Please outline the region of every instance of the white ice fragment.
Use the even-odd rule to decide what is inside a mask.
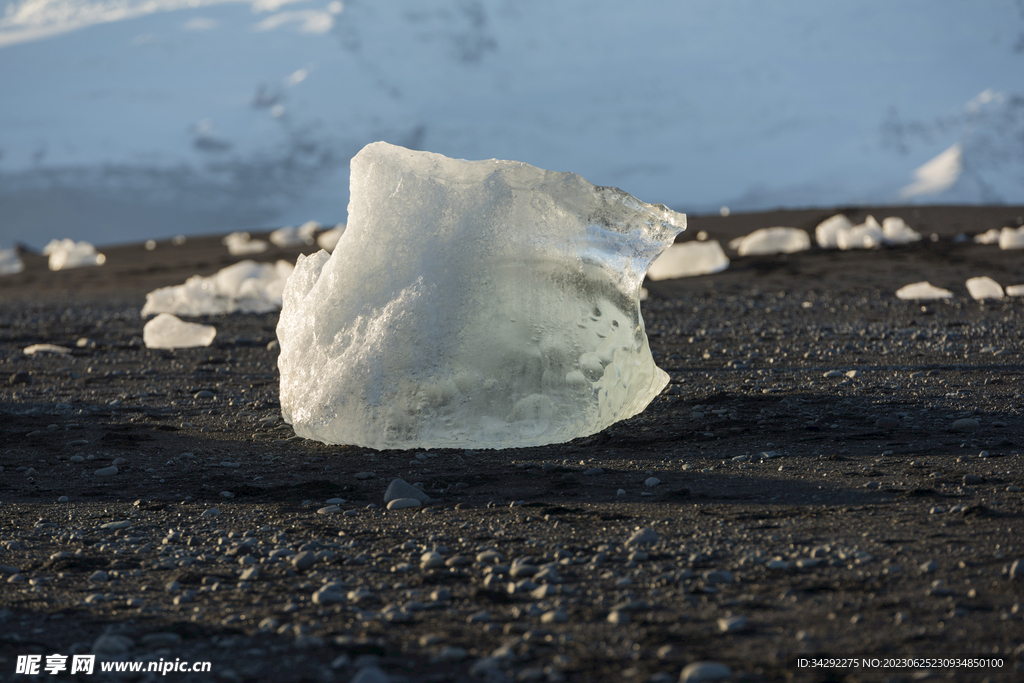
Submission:
[[[896,217],[888,217],[882,220],[882,229],[884,237],[886,243],[897,245],[920,241],[922,238],[921,234],[910,228],[902,218]]]
[[[143,332],[143,340],[147,348],[156,348],[167,349],[209,346],[216,335],[216,327],[185,322],[173,315],[161,313],[144,325]]]
[[[340,240],[346,229],[346,225],[342,223],[338,223],[335,227],[320,234],[317,238],[317,245],[329,252],[333,252],[337,244]]]
[[[673,244],[660,256],[651,265],[647,275],[653,281],[710,274],[725,270],[730,262],[718,241],[711,240],[702,242],[692,241]]]
[[[970,278],[965,282],[969,293],[975,300],[994,299],[1002,299],[1004,295],[1003,289],[996,281],[991,278],[986,276]]]
[[[993,228],[983,233],[974,236],[973,241],[978,244],[982,244],[989,245],[998,243],[1000,238],[1000,229]]]
[[[941,193],[953,186],[963,171],[962,150],[960,143],[956,143],[916,169],[914,173],[915,182],[901,189],[899,194],[901,199],[924,195]]]
[[[69,355],[72,353],[72,349],[62,346],[46,343],[39,344],[34,344],[24,348],[23,353],[29,356],[35,355],[41,353],[49,353],[61,355]]]
[[[260,264],[248,259],[225,268],[210,277],[193,276],[182,285],[161,288],[147,294],[146,301],[141,313],[142,317],[160,313],[167,313],[186,316],[215,315],[237,312],[248,313],[262,313],[276,310],[281,307],[284,285],[294,268],[288,261],[280,260],[273,264]]]
[[[344,249],[301,256],[288,282],[278,328],[282,415],[298,435],[327,442],[382,448],[448,447],[499,448],[550,444],[588,435],[641,411],[665,386],[669,377],[652,360],[637,299],[648,266],[685,226],[685,217],[663,206],[646,204],[615,188],[594,186],[576,174],[550,172],[514,161],[461,161],[378,142],[366,146],[351,162],[351,197]]]
[[[1024,249],[1024,226],[1016,228],[1005,227],[1000,231],[998,241],[999,247],[1004,250],[1015,249]]]
[[[925,281],[907,285],[896,291],[896,296],[901,299],[906,300],[930,300],[946,298],[950,298],[954,295],[951,291],[931,285],[929,282]]]
[[[815,238],[820,248],[831,249],[839,248],[838,239],[838,234],[848,232],[853,226],[852,222],[843,214],[838,214],[827,219],[818,225],[815,230]]]
[[[0,248],[0,275],[16,274],[20,272],[25,268],[16,249],[8,249]]]
[[[790,227],[770,227],[756,230],[739,240],[735,247],[740,256],[757,255],[788,254],[810,249],[811,245],[810,237],[806,231]],[[734,242],[729,242],[731,248]]]
[[[93,245],[84,241],[76,241],[66,238],[61,240],[51,240],[43,249],[43,254],[49,256],[49,269],[55,271],[83,267],[103,265],[106,259],[105,255],[98,253]]]
[[[266,251],[268,247],[267,242],[258,239],[253,240],[248,232],[239,231],[231,233],[222,239],[222,244],[226,245],[230,254],[235,256],[259,253]]]
[[[321,227],[319,223],[315,221],[308,221],[297,228],[293,226],[286,226],[276,230],[271,233],[269,238],[271,242],[281,248],[308,245],[313,245],[316,231]]]
[[[878,247],[885,243],[885,235],[881,226],[873,216],[869,215],[862,224],[856,225],[845,231],[839,231],[836,235],[837,246],[842,250],[857,249],[870,249]]]
[[[1019,285],[1013,285],[1005,287],[1005,294],[1008,296],[1024,296],[1024,284]]]

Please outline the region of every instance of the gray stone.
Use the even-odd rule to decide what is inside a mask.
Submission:
[[[660,542],[660,537],[653,529],[645,527],[634,532],[626,542],[626,546],[629,547],[640,545],[654,544]]]
[[[421,501],[415,498],[397,498],[387,503],[387,510],[395,510],[416,507],[421,507]]]
[[[375,478],[375,474],[372,472],[366,471],[355,473],[354,478],[363,480],[368,479]]]
[[[94,475],[100,477],[110,477],[118,474],[118,468],[115,466],[110,466],[108,467],[102,468],[95,471]]]
[[[352,678],[350,683],[390,683],[390,676],[378,667],[374,665],[369,665],[361,668]]]
[[[962,418],[953,422],[951,426],[952,429],[960,431],[973,431],[980,428],[980,424],[978,420],[973,418]]]
[[[89,576],[89,582],[105,582],[109,579],[108,573],[102,570],[98,570],[94,572]]]
[[[729,633],[741,631],[746,628],[748,622],[746,616],[732,616],[734,617],[719,618],[717,622],[719,630],[724,633]]]
[[[423,503],[429,502],[431,498],[426,492],[412,485],[400,478],[396,478],[389,484],[384,495],[384,502],[389,503],[395,500],[406,498],[413,498]]]
[[[300,571],[305,571],[311,568],[316,563],[316,554],[313,552],[308,550],[297,553],[292,559],[292,563],[295,568]]]
[[[1009,577],[1011,580],[1024,579],[1024,560],[1020,559],[1016,559],[1010,566],[1009,571]]]
[[[682,671],[679,678],[680,683],[701,683],[707,681],[716,681],[728,679],[732,676],[732,671],[730,667],[719,662],[707,661],[702,661],[689,664]]]
[[[875,422],[875,428],[882,430],[891,430],[900,426],[900,422],[899,419],[891,417],[880,417]]]
[[[101,525],[100,529],[111,530],[116,530],[129,528],[131,526],[131,522],[126,520],[111,522]]]

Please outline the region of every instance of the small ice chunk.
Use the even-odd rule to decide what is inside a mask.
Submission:
[[[76,241],[66,238],[61,240],[52,240],[43,248],[43,254],[49,256],[49,270],[56,271],[75,268],[103,265],[106,259],[105,255],[98,253],[93,245],[84,241]]]
[[[951,291],[931,285],[929,282],[925,281],[907,285],[896,291],[896,296],[901,299],[906,300],[930,300],[946,298],[952,298],[953,294]]]
[[[1004,295],[1003,289],[996,281],[989,277],[984,276],[967,279],[966,284],[969,293],[975,300],[994,299],[1002,299]]]
[[[740,256],[757,255],[788,254],[810,249],[811,245],[810,237],[806,231],[790,227],[770,227],[756,230],[738,241],[734,248],[732,241],[729,245],[737,250]]]
[[[1005,294],[1008,296],[1024,296],[1024,284],[1019,285],[1013,285],[1005,287]]]
[[[301,256],[286,286],[278,328],[281,408],[284,419],[304,438],[378,448],[509,448],[558,443],[594,433],[639,412],[665,388],[669,377],[653,362],[639,306],[639,290],[648,267],[685,226],[685,216],[660,205],[646,204],[616,188],[596,187],[576,174],[551,172],[513,161],[463,161],[377,142],[367,146],[351,160],[349,217],[344,249]]]
[[[240,231],[231,233],[222,239],[222,244],[226,245],[230,254],[234,256],[261,253],[267,250],[268,246],[267,242],[258,239],[254,240],[248,232]]]
[[[338,223],[335,227],[320,234],[317,238],[317,245],[329,252],[333,252],[346,229],[346,225],[342,223]]]
[[[1018,228],[1005,227],[1000,231],[998,241],[999,247],[1004,250],[1015,249],[1024,249],[1024,225]]]
[[[35,355],[41,353],[49,353],[61,355],[68,355],[72,353],[71,349],[67,347],[46,343],[39,344],[34,344],[24,348],[23,353],[29,356]]]
[[[160,313],[190,316],[228,314],[233,312],[262,313],[280,309],[284,285],[294,268],[288,261],[280,260],[273,264],[260,264],[248,259],[225,268],[210,277],[193,276],[182,285],[161,288],[147,294],[146,301],[141,313],[142,317]]]
[[[862,224],[856,225],[845,231],[838,232],[836,236],[837,245],[841,250],[860,249],[870,249],[878,247],[884,244],[886,240],[882,227],[873,216],[869,215]]]
[[[315,241],[316,233],[322,229],[322,225],[318,221],[310,220],[305,222],[297,228],[297,234],[303,241],[307,245],[312,245]]]
[[[284,248],[288,247],[297,246],[304,244],[302,238],[298,236],[297,228],[293,226],[286,226],[270,232],[269,240],[276,246]]]
[[[692,241],[673,244],[654,261],[646,275],[653,281],[695,276],[720,272],[726,269],[730,262],[717,240],[708,241]]]
[[[24,265],[16,249],[8,249],[0,248],[0,275],[15,274],[20,272],[24,269]]]
[[[815,238],[819,247],[827,249],[834,249],[839,248],[838,237],[839,233],[847,233],[853,226],[852,222],[843,214],[838,214],[827,219],[818,225],[815,230]]]
[[[889,244],[900,245],[922,240],[921,234],[910,228],[902,218],[896,217],[886,217],[882,223],[882,229],[885,241]]]
[[[147,348],[154,348],[167,349],[209,346],[212,342],[216,335],[216,327],[186,322],[171,314],[161,313],[144,325],[143,332],[143,340]]]
[[[973,241],[978,244],[982,244],[987,245],[999,243],[1001,231],[995,228],[993,228],[983,233],[973,236]]]

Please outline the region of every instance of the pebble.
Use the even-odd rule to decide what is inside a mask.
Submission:
[[[389,485],[384,495],[384,503],[390,503],[395,500],[406,499],[415,499],[421,503],[425,503],[431,500],[430,496],[422,490],[412,485],[400,478],[395,478]],[[362,478],[357,473],[356,478]]]
[[[422,505],[421,501],[415,498],[398,498],[387,503],[387,510],[403,509],[415,507],[419,507]]]
[[[921,573],[930,573],[939,570],[939,564],[934,560],[930,560],[918,566]]]
[[[220,515],[219,509],[215,508],[210,508],[203,512],[200,516],[203,517],[212,517]]]
[[[599,467],[594,467],[588,469],[583,472],[584,475],[596,475],[603,474],[604,470]]]
[[[226,491],[223,491],[219,492],[219,496],[228,499],[233,499],[235,496],[235,494],[229,491],[224,490]]]
[[[212,391],[206,390],[201,390],[194,394],[194,398],[199,399],[203,399],[214,398],[215,396]]]
[[[740,631],[746,628],[748,621],[745,616],[732,616],[734,617],[719,618],[717,622],[719,630],[724,633],[731,633]]]
[[[980,424],[978,420],[973,418],[962,418],[953,422],[951,426],[952,429],[960,431],[973,431],[980,428]]]
[[[607,619],[608,622],[614,625],[624,625],[630,623],[630,618],[627,612],[619,610],[613,610],[608,614]]]
[[[853,379],[861,377],[863,373],[858,370],[850,370],[845,373],[845,377]]]
[[[316,554],[313,552],[308,550],[297,553],[292,559],[292,564],[298,571],[305,571],[311,568],[316,563]]]
[[[341,505],[347,502],[344,498],[335,497],[325,501],[325,505],[331,506],[332,505]]]
[[[476,562],[484,564],[498,564],[503,560],[503,556],[495,550],[491,549],[480,552],[476,556]]]
[[[355,474],[354,477],[357,479],[363,480],[368,479],[375,478],[375,473],[367,471],[363,471]]]
[[[322,507],[317,510],[317,514],[324,515],[340,512],[341,508],[337,505],[327,505],[329,506]]]
[[[618,497],[619,497],[627,495],[625,490],[621,488],[617,490],[616,495]]]
[[[825,378],[835,378],[844,377],[844,372],[837,370],[832,370],[824,373],[823,376]]]
[[[660,542],[660,536],[651,528],[646,527],[637,530],[632,534],[626,542],[626,547],[640,545],[654,544]]]
[[[345,602],[345,596],[336,588],[328,583],[312,594],[312,599],[313,603],[319,605],[324,605],[337,604]]]
[[[473,624],[476,623],[488,623],[492,621],[491,615],[486,611],[481,611],[470,615],[467,619],[467,623]]]
[[[100,526],[101,529],[110,530],[116,530],[128,528],[131,526],[131,522],[127,520],[106,523]]]
[[[679,683],[699,683],[707,681],[716,681],[728,679],[732,676],[732,671],[730,667],[719,662],[707,661],[702,661],[689,664],[682,671],[679,678]]]
[[[108,573],[102,570],[98,570],[94,572],[89,576],[89,582],[105,582],[109,579]]]
[[[976,485],[984,483],[984,478],[976,475],[968,475],[963,475],[963,481],[962,479],[964,485]]]
[[[94,475],[100,477],[109,477],[118,474],[118,468],[115,466],[110,466],[108,467],[102,468],[95,471]]]
[[[351,678],[350,683],[390,683],[391,679],[389,675],[375,665],[369,665],[362,668]]]
[[[251,566],[242,571],[240,575],[240,580],[245,581],[250,581],[255,580],[259,578],[260,570],[258,566]]]
[[[658,485],[662,482],[658,478],[654,477],[650,477],[644,480],[645,485],[649,487],[653,487]]]
[[[900,426],[900,422],[899,419],[891,417],[880,417],[875,422],[875,428],[883,430],[889,430],[894,429]]]
[[[443,557],[440,553],[433,551],[429,551],[422,554],[420,558],[420,567],[425,570],[437,568],[445,566],[445,561]]]
[[[61,496],[57,499],[59,503],[67,503],[70,499],[66,496]]]
[[[1011,580],[1024,579],[1024,560],[1020,559],[1016,559],[1010,566],[1008,575]]]
[[[81,463],[85,461],[84,457],[80,455],[74,455],[69,458],[69,461],[76,464]]]
[[[541,623],[564,623],[568,621],[568,614],[564,611],[560,609],[545,612],[541,617]]]

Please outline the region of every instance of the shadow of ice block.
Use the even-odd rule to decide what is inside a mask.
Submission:
[[[451,447],[502,448],[558,443],[593,433],[640,412],[665,387],[668,377],[652,360],[639,308],[639,289],[649,265],[685,226],[685,217],[660,205],[648,205],[615,188],[596,187],[575,174],[550,172],[514,161],[464,161],[374,142],[352,159],[349,223],[332,256],[323,251],[300,259],[286,286],[279,326],[282,413],[298,435],[326,442],[381,448]]]

